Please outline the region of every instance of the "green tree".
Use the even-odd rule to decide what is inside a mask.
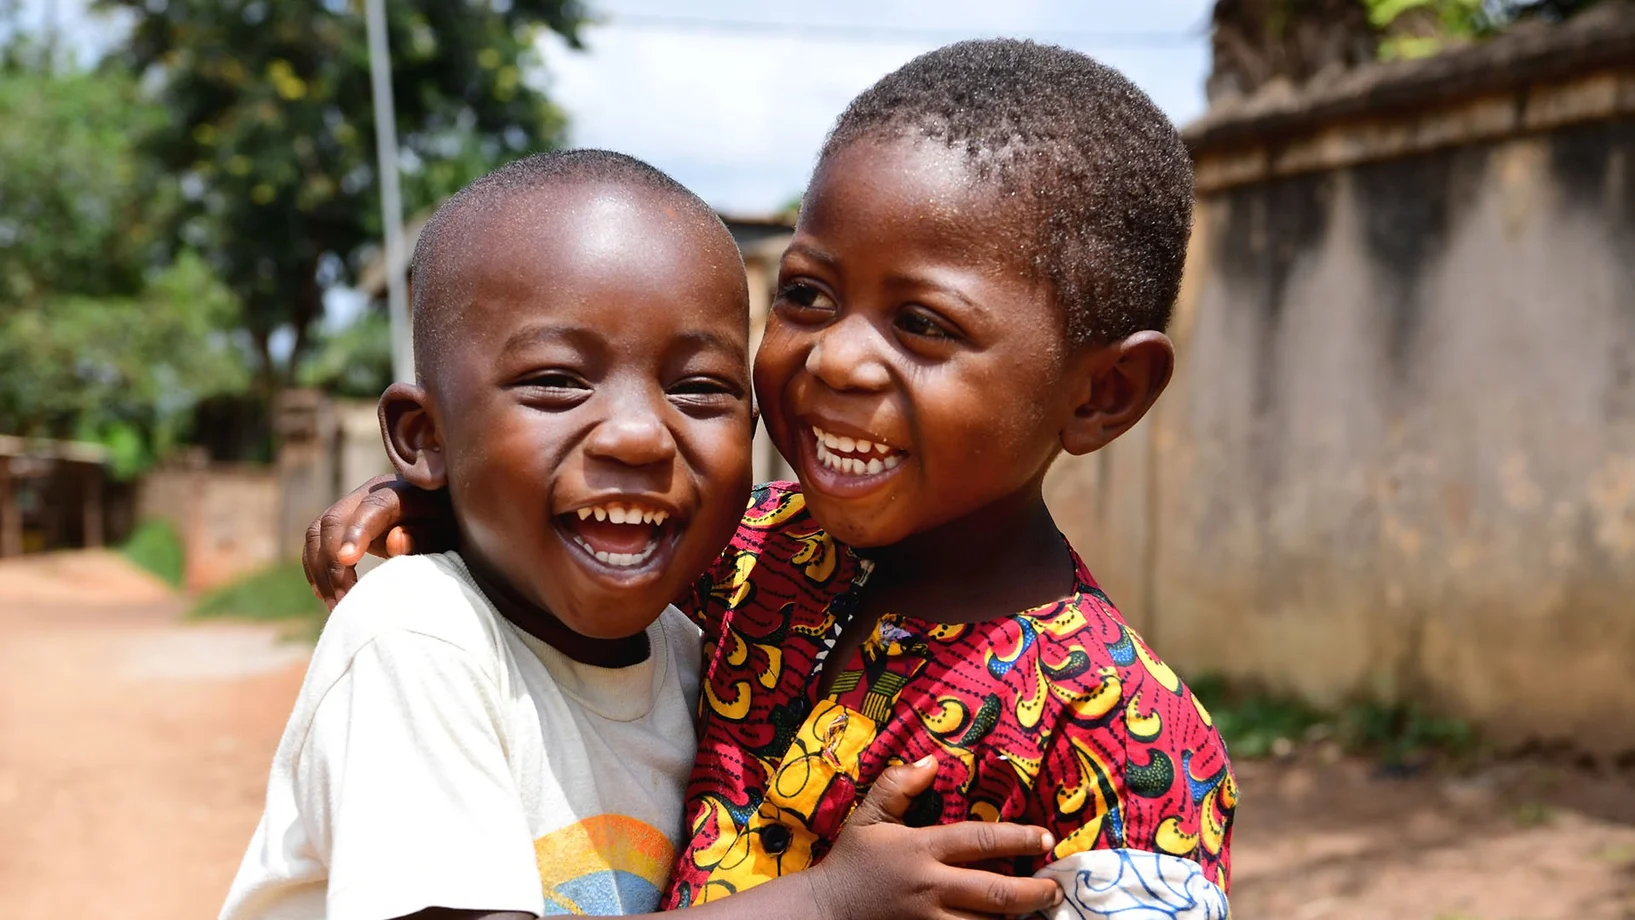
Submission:
[[[1252,92],[1277,79],[1299,86],[1324,71],[1342,70],[1380,59],[1423,57],[1454,45],[1491,36],[1524,19],[1562,20],[1592,6],[1597,0],[1216,0],[1212,8],[1211,31],[1212,69],[1205,86],[1211,103]]]
[[[1564,20],[1593,5],[1596,0],[1365,0],[1370,23],[1382,34],[1378,53],[1384,59],[1424,57],[1436,53],[1446,47],[1489,37],[1524,19]]]
[[[53,70],[47,48],[17,36],[8,45],[0,74],[0,154],[0,311],[38,304],[55,294],[130,296],[143,288],[145,271],[155,263],[155,225],[166,209],[163,193],[146,181],[133,138],[162,124],[163,112],[141,98],[134,81],[116,67],[99,74]]]
[[[31,304],[15,305],[0,318],[0,431],[95,441],[112,448],[115,475],[128,476],[141,471],[182,440],[190,424],[192,407],[203,397],[241,391],[247,382],[242,351],[228,337],[237,303],[198,256],[188,252],[158,274],[137,293],[127,296],[52,295]]]
[[[197,248],[243,304],[243,322],[258,362],[257,373],[263,395],[288,383],[308,350],[327,286],[343,280],[360,255],[381,233],[366,33],[360,0],[98,0],[99,9],[126,11],[135,23],[122,59],[158,85],[158,99],[171,117],[145,135],[144,150],[180,178],[181,200],[168,227],[179,243]],[[412,214],[507,158],[560,143],[564,117],[525,76],[537,63],[536,39],[542,29],[554,30],[575,45],[583,11],[577,0],[390,0],[388,30],[406,209]],[[291,337],[287,354],[275,355],[274,343],[281,330]]]
[[[384,310],[364,309],[350,324],[334,329],[321,329],[315,337],[315,346],[297,370],[297,382],[303,386],[316,387],[336,396],[375,400],[393,377],[389,320]]]
[[[238,305],[198,256],[185,252],[170,262],[156,232],[168,209],[166,185],[147,170],[132,138],[163,122],[163,111],[143,98],[131,76],[115,66],[93,74],[58,64],[49,44],[12,34],[0,58],[0,202],[0,433],[99,441],[113,448],[117,474],[137,473],[184,434],[197,399],[242,390],[244,353],[231,339]]]

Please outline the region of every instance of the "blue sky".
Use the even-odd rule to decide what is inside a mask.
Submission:
[[[1207,17],[1211,0],[1148,0],[1139,4],[1109,0],[830,0],[822,5],[781,0],[697,0],[684,4],[654,0],[590,0],[602,23],[584,30],[585,52],[573,52],[552,37],[541,43],[547,72],[538,76],[569,115],[572,143],[616,149],[651,161],[729,214],[756,215],[776,209],[801,192],[824,133],[849,99],[876,79],[920,53],[959,38],[1004,35],[1048,40],[1084,51],[1128,74],[1180,125],[1204,110],[1203,84],[1208,66]],[[26,15],[40,23],[54,7],[59,24],[88,55],[117,37],[118,23],[99,22],[85,12],[90,0],[25,0]]]

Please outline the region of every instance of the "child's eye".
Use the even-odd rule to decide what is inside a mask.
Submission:
[[[940,339],[948,339],[953,338],[952,334],[938,322],[922,313],[916,312],[906,312],[898,317],[896,324],[899,329],[912,335],[925,338]]]
[[[589,390],[588,385],[582,380],[570,374],[559,372],[551,372],[537,375],[529,378],[524,382],[527,386],[544,389],[579,390]]]
[[[731,393],[733,388],[723,381],[708,378],[698,377],[684,380],[672,386],[669,392],[679,395],[727,395]]]
[[[780,286],[776,297],[777,305],[789,310],[800,312],[832,312],[836,307],[834,300],[816,286],[805,282],[795,281]]]
[[[668,393],[671,400],[684,408],[707,409],[720,409],[726,407],[740,396],[739,388],[724,380],[708,377],[692,377],[678,382],[669,388]]]
[[[547,372],[534,375],[518,382],[517,387],[523,391],[528,402],[550,409],[564,409],[577,405],[590,395],[591,389],[585,381],[571,374],[560,372]]]

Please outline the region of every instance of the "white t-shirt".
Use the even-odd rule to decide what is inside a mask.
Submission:
[[[503,619],[474,584],[458,554],[395,558],[364,577],[337,608],[320,639],[272,767],[266,809],[221,913],[222,920],[387,920],[431,907],[604,915],[655,911],[681,837],[684,788],[696,749],[694,718],[701,644],[698,629],[672,606],[648,630],[651,656],[639,665],[609,670],[574,662]]]

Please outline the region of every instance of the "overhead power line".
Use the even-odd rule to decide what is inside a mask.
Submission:
[[[1100,31],[1053,29],[963,29],[808,23],[630,14],[616,14],[595,23],[607,27],[644,31],[790,38],[800,40],[845,43],[944,43],[983,34],[1004,34],[1103,47],[1175,47],[1193,42],[1207,34],[1207,27],[1175,31]]]

